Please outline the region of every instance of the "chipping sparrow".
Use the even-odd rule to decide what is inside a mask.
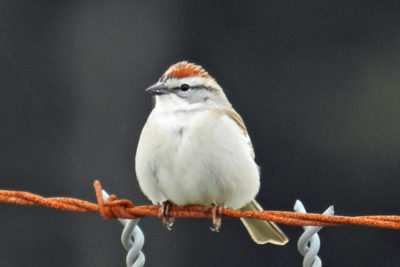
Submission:
[[[171,66],[161,77],[157,83],[148,88],[146,92],[152,93],[155,97],[155,105],[142,131],[136,153],[135,165],[137,178],[142,191],[154,204],[162,204],[168,201],[180,205],[192,204],[213,205],[246,210],[263,210],[254,199],[259,190],[260,182],[259,169],[254,160],[254,152],[245,126],[241,117],[232,107],[221,87],[201,66],[183,61]],[[243,222],[254,241],[259,244],[270,243],[281,245],[285,244],[288,240],[284,233],[272,222],[254,219],[241,218]]]

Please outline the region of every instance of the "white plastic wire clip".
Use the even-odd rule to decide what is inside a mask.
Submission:
[[[322,230],[322,226],[303,226],[304,232],[300,237],[297,244],[298,250],[303,257],[304,257],[303,262],[303,267],[322,267],[322,262],[318,255],[317,256],[320,246],[320,239],[318,235],[318,231]],[[300,213],[306,213],[306,210],[303,204],[300,200],[296,200],[294,207],[294,211]],[[334,207],[330,206],[325,210],[323,214],[330,215],[334,215]]]
[[[144,237],[143,233],[138,225],[137,225],[140,219],[118,219],[120,223],[124,226],[121,237],[121,242],[123,246],[128,252],[126,258],[126,263],[127,267],[140,267],[144,266],[145,262],[145,258],[144,254],[142,250],[144,243]],[[103,198],[105,202],[109,197],[108,193],[104,190],[102,191]]]

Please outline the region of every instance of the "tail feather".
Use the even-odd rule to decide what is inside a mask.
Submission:
[[[285,245],[288,241],[287,237],[277,225],[273,222],[262,220],[257,219],[241,218],[242,222],[246,228],[254,242],[258,244],[262,244],[271,243],[277,245]],[[242,207],[241,210],[248,211],[259,211],[263,210],[261,206],[254,200]]]

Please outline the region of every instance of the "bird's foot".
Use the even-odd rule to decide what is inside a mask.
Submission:
[[[213,224],[210,228],[211,231],[218,232],[221,226],[222,220],[222,214],[223,206],[215,204],[213,204],[212,207],[211,211],[212,213],[212,224]]]
[[[172,202],[167,200],[168,201],[164,201],[160,206],[158,217],[160,217],[164,226],[169,230],[172,230],[172,227],[174,223],[175,219],[174,217],[170,217],[169,215],[170,209],[171,208],[173,204]]]

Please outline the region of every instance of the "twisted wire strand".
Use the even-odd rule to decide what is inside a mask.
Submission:
[[[318,254],[320,247],[320,239],[318,233],[322,228],[322,226],[303,226],[304,232],[300,237],[297,244],[298,250],[303,257],[304,257],[303,262],[303,267],[322,267],[322,262]],[[306,210],[303,204],[300,200],[296,200],[294,208],[296,212],[305,214]],[[330,206],[325,210],[323,214],[332,215],[334,214],[334,207]]]
[[[124,227],[121,236],[121,242],[126,251],[128,252],[126,258],[126,267],[140,267],[144,266],[145,262],[145,256],[142,250],[144,243],[144,235],[142,231],[138,225],[137,225],[140,219],[125,219],[119,218],[118,220]],[[104,202],[110,197],[108,193],[104,190],[102,190],[102,195]]]
[[[120,200],[114,195],[110,195],[106,202],[102,199],[101,183],[95,180],[94,185],[97,199],[97,203],[71,198],[55,197],[47,198],[27,192],[4,190],[0,190],[0,202],[10,203],[24,205],[42,205],[58,209],[79,212],[97,212],[101,214],[103,218],[108,219],[123,218],[134,219],[146,216],[153,216],[157,217],[159,213],[159,205],[134,206],[132,202],[124,199]],[[347,216],[344,216],[309,213],[303,214],[294,212],[266,210],[264,211],[247,211],[235,210],[224,208],[221,215],[225,217],[244,218],[253,218],[271,221],[283,224],[299,226],[309,225],[322,226],[332,226],[348,224],[360,225],[385,228],[400,229],[400,215],[394,215]],[[190,205],[180,206],[174,205],[170,207],[169,216],[174,217],[187,217],[208,218],[212,218],[212,206],[194,205]]]

